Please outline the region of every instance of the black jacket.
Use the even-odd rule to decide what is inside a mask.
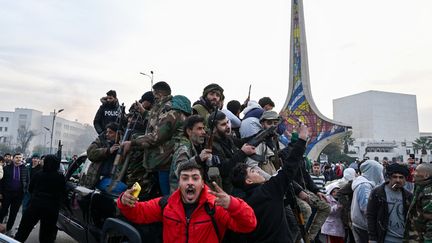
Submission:
[[[101,99],[102,104],[99,108],[96,114],[94,119],[93,124],[97,133],[100,134],[104,132],[105,131],[105,127],[108,123],[113,122],[119,122],[120,120],[121,114],[121,110],[118,102],[115,103],[117,104],[109,104],[105,102]]]
[[[29,192],[31,193],[30,206],[42,207],[52,209],[58,209],[60,205],[60,201],[64,195],[65,189],[65,180],[64,176],[56,171],[49,172],[45,171],[42,171],[36,174],[35,174],[29,185]]]
[[[222,180],[223,190],[229,194],[232,192],[232,186],[230,178],[230,173],[237,163],[243,163],[247,160],[247,155],[240,149],[236,145],[231,137],[221,137],[216,135],[213,142],[212,153],[213,157],[219,160],[218,168],[219,167],[220,173]]]
[[[271,177],[271,179],[263,184],[258,185],[254,185],[246,189],[246,195],[244,199],[254,210],[258,223],[255,231],[247,235],[247,242],[258,242],[263,243],[267,242],[271,243],[284,242],[294,242],[295,239],[289,239],[288,225],[283,200],[293,177],[297,172],[299,166],[303,161],[302,157],[305,150],[306,141],[299,139],[293,147],[288,156],[282,156],[283,166],[276,176]]]
[[[10,189],[13,177],[13,171],[15,166],[13,161],[12,163],[8,165],[3,168],[4,172],[3,178],[0,181],[0,194],[3,194],[3,196],[9,192],[11,192],[11,190]],[[20,175],[21,189],[19,193],[22,193],[27,192],[28,188],[29,180],[29,175],[28,170],[24,164],[19,165],[20,171]]]
[[[295,174],[293,179],[301,188],[306,189],[316,194],[319,190],[319,189],[315,184],[306,169],[304,160],[303,158],[301,164],[300,162],[300,167]],[[300,188],[295,186],[294,189],[297,196],[299,194],[301,190],[297,189]],[[291,150],[292,148],[291,142],[287,147],[287,151]],[[282,158],[284,156],[282,152],[281,154]]]
[[[389,221],[388,208],[385,190],[385,187],[388,181],[372,190],[368,201],[367,212],[367,216],[369,239],[371,241],[384,242],[387,230],[388,222]],[[411,201],[413,197],[412,193],[404,189],[402,191],[403,203],[403,207],[404,219],[406,218],[407,212]]]

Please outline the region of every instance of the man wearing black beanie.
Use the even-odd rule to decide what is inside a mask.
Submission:
[[[223,94],[224,90],[220,85],[213,83],[208,85],[204,88],[202,96],[198,100],[194,102],[192,107],[193,111],[193,114],[197,114],[205,118],[206,124],[210,113],[211,113],[215,111],[215,107],[218,107],[219,110],[220,108],[222,100],[223,102],[224,96]]]
[[[402,242],[403,240],[405,227],[405,220],[410,203],[412,199],[412,193],[403,188],[409,173],[408,167],[402,164],[394,163],[386,167],[388,168],[386,173],[387,179],[385,183],[375,188],[371,193],[368,201],[367,210],[367,217],[369,242]]]

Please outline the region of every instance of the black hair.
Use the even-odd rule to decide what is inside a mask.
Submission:
[[[195,162],[190,161],[186,161],[188,162],[182,163],[180,164],[177,170],[178,172],[177,176],[180,180],[180,175],[182,171],[187,171],[195,169],[199,170],[201,176],[204,180],[204,174],[203,169],[200,165]]]
[[[235,115],[236,115],[240,112],[241,108],[241,105],[239,101],[235,100],[232,100],[227,103],[227,109],[230,111]]]
[[[52,154],[49,154],[45,156],[43,160],[43,171],[48,172],[56,172],[59,170],[60,164],[60,160],[56,155]]]
[[[4,159],[4,157],[2,156],[0,156],[0,161],[3,161]]]
[[[112,97],[117,98],[116,93],[116,91],[114,90],[110,90],[105,94],[108,96],[114,96]]]
[[[403,164],[394,163],[389,165],[388,165],[386,169],[386,176],[390,177],[394,174],[402,174],[405,178],[409,176],[410,174],[410,172],[407,166]]]
[[[167,85],[169,84],[163,81],[159,81],[161,82],[158,82],[152,86],[153,90],[156,91],[163,91],[161,92],[167,95],[170,95],[171,93],[171,89],[169,85]]]
[[[105,129],[110,129],[114,131],[114,132],[118,132],[117,131],[119,127],[119,124],[115,122],[112,122],[108,123],[105,127]]]
[[[187,129],[191,129],[192,130],[195,125],[196,124],[202,122],[204,124],[205,124],[205,120],[202,116],[198,115],[191,115],[185,120],[183,130],[183,135],[187,137],[188,137],[187,130]]]
[[[4,156],[4,157],[9,156],[13,156],[9,153],[5,153]]]
[[[142,95],[140,100],[139,101],[141,104],[143,101],[147,101],[150,102],[153,106],[154,102],[154,99],[155,101],[154,95],[152,91],[149,91],[147,92]]]
[[[15,153],[13,156],[14,159],[16,157],[14,156],[21,155],[23,154],[21,153]]]
[[[208,119],[207,123],[208,121],[208,127],[211,127],[211,125],[214,119],[215,121],[215,122],[221,121],[225,119],[226,117],[226,115],[222,112],[218,110],[215,116],[215,112],[213,112],[209,115]],[[216,127],[216,123],[214,124]]]
[[[264,106],[269,104],[270,105],[273,107],[275,106],[274,102],[272,101],[270,97],[264,97],[262,98],[258,101],[258,102],[261,107],[264,108]]]
[[[231,181],[234,187],[241,188],[239,189],[244,189],[246,184],[247,170],[249,167],[247,164],[243,163],[238,163],[233,169],[231,173]]]

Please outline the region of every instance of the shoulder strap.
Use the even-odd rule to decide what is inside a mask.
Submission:
[[[161,198],[158,203],[161,209],[162,213],[163,213],[165,207],[167,206],[168,202],[169,195],[166,195],[162,197]]]
[[[219,230],[217,224],[217,223],[214,216],[216,211],[216,207],[210,208],[210,206],[208,202],[206,202],[204,206],[205,208],[206,213],[211,217],[211,220],[216,233],[218,238],[219,243],[220,242],[219,235]]]

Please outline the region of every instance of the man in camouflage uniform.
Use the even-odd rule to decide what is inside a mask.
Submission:
[[[173,157],[173,161],[171,165],[170,174],[170,185],[171,193],[175,191],[178,187],[178,183],[177,170],[180,165],[186,162],[191,161],[201,165],[211,158],[212,154],[210,149],[204,149],[206,134],[204,123],[204,118],[198,115],[192,115],[186,119],[183,131],[183,135],[180,140],[175,146],[175,150]]]
[[[415,188],[414,193],[414,197],[409,208],[406,222],[404,242],[409,242],[432,243],[432,164],[419,164],[414,173]]]
[[[93,190],[101,180],[101,179],[110,177],[110,175],[112,168],[119,146],[116,141],[120,140],[118,131],[119,126],[117,123],[111,122],[106,125],[106,131],[102,140],[100,135],[95,141],[91,143],[87,150],[87,154],[88,158],[91,162],[85,174],[83,174],[80,180],[80,185],[84,186]]]
[[[197,114],[203,116],[206,122],[207,122],[210,113],[214,112],[215,108],[216,107],[220,107],[221,103],[221,102],[224,98],[223,91],[224,93],[224,89],[217,84],[213,83],[206,86],[203,91],[203,95],[198,99],[200,100],[195,101],[192,108],[193,110],[193,114]]]
[[[123,178],[129,189],[137,181],[141,187],[139,198],[145,201],[160,196],[159,186],[156,173],[147,171],[142,164],[144,151],[142,150],[132,150],[128,154],[129,163]],[[135,139],[145,134],[146,128],[148,121],[148,117],[143,117],[146,113],[150,111],[154,103],[154,97],[152,91],[145,92],[139,101],[133,104],[129,110],[128,118],[129,126],[131,130],[130,140]]]
[[[174,145],[179,139],[182,132],[183,124],[187,116],[191,114],[191,109],[190,102],[186,97],[179,95],[175,96],[171,96],[171,90],[169,85],[162,81],[157,83],[153,87],[153,92],[155,99],[154,107],[149,112],[145,112],[144,115],[148,114],[148,123],[145,135],[133,139],[122,144],[126,153],[131,149],[144,151],[143,160],[143,165],[146,170],[150,172],[157,172],[159,179],[159,185],[163,195],[169,195],[169,169],[172,161],[172,157],[174,150]]]

